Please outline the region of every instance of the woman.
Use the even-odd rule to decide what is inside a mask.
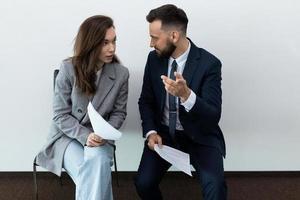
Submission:
[[[37,164],[51,171],[59,176],[61,175],[62,168],[64,168],[76,184],[76,200],[106,200],[113,199],[111,183],[111,170],[113,151],[112,141],[107,141],[100,137],[94,133],[87,113],[87,105],[91,101],[94,107],[103,118],[114,127],[118,129],[122,124],[126,116],[126,108],[128,93],[128,82],[129,74],[128,69],[119,64],[117,57],[115,56],[116,42],[116,34],[112,19],[106,16],[97,15],[86,19],[81,25],[75,41],[73,57],[63,61],[56,79],[53,105],[54,115],[53,120],[47,142],[43,150],[37,156]]]

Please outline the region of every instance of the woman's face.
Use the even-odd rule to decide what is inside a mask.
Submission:
[[[105,37],[103,44],[103,46],[99,56],[99,60],[104,63],[108,63],[112,62],[113,57],[115,53],[116,47],[116,35],[115,30],[112,26],[111,28],[107,29]]]

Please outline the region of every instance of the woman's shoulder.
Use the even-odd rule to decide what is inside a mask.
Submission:
[[[66,74],[68,76],[73,76],[74,74],[74,67],[72,63],[72,59],[70,58],[68,58],[66,59],[61,62],[60,69],[61,72]]]
[[[112,63],[112,65],[115,69],[115,70],[118,74],[122,73],[120,74],[129,74],[129,72],[128,68],[123,65],[119,63]]]

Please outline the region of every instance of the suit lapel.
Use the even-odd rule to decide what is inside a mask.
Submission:
[[[190,41],[191,46],[190,50],[186,63],[183,73],[183,77],[184,77],[186,81],[188,86],[189,86],[192,80],[192,78],[197,67],[196,60],[199,59],[200,55],[199,55],[197,47],[193,44],[191,40]]]
[[[161,96],[162,101],[161,102],[160,109],[162,110],[165,104],[166,98],[166,91],[163,83],[160,77],[162,75],[168,76],[168,59],[161,59],[161,65],[163,66],[159,66],[159,80],[158,85],[159,83],[159,88],[160,92],[159,93]]]

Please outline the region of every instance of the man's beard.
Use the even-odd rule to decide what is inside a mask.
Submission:
[[[158,52],[157,52],[159,57],[164,58],[168,58],[172,55],[176,48],[176,47],[172,42],[168,41],[166,47],[162,50]]]

